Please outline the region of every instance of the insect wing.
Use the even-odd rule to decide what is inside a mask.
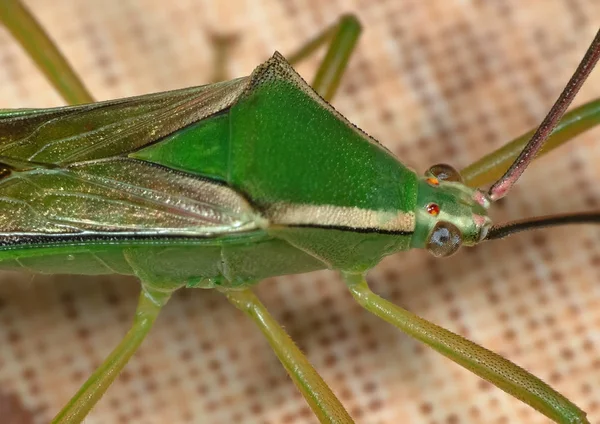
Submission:
[[[243,231],[255,228],[255,219],[251,206],[240,194],[220,182],[132,158],[127,155],[160,139],[183,127],[226,109],[235,101],[246,86],[246,77],[223,83],[120,100],[64,108],[0,112],[0,132],[6,136],[0,141],[0,232],[3,246],[56,236],[97,235],[190,235],[204,237],[235,231]]]
[[[249,78],[245,77],[225,82],[117,100],[82,105],[48,109],[0,110],[0,156],[20,161],[53,164],[63,164],[116,156],[135,151],[175,131],[225,109],[233,104],[246,87]]]

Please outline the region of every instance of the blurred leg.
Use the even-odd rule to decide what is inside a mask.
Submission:
[[[79,104],[94,102],[92,97],[74,71],[55,45],[32,15],[19,0],[1,0],[0,5],[0,20],[20,43],[68,104]]]

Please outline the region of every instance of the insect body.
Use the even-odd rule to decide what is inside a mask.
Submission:
[[[0,119],[3,134],[11,134],[0,147],[4,175],[1,190],[4,209],[12,211],[2,228],[2,266],[37,272],[135,274],[152,284],[210,288],[248,286],[270,276],[328,268],[363,273],[386,255],[413,247],[434,249],[438,255],[455,251],[462,243],[471,246],[484,237],[489,224],[484,205],[477,202],[475,192],[457,183],[418,176],[395,159],[386,149],[346,121],[308,87],[278,53],[250,77],[194,89],[75,107],[5,113]],[[323,187],[314,183],[315,174],[332,184]],[[447,233],[459,238],[446,247],[443,240]],[[119,115],[120,121],[106,119],[109,114]],[[17,121],[19,131],[9,132]],[[305,122],[316,122],[307,130]]]
[[[49,272],[97,274],[134,274],[142,280],[143,288],[133,329],[66,407],[57,416],[54,422],[79,422],[100,397],[142,341],[171,292],[182,287],[217,288],[235,305],[255,319],[317,416],[324,422],[351,422],[351,418],[294,345],[247,288],[265,277],[327,268],[341,270],[351,292],[361,305],[559,422],[585,422],[585,414],[563,396],[509,361],[380,298],[368,290],[363,274],[388,254],[411,248],[425,248],[438,257],[454,253],[462,243],[468,246],[499,235],[502,229],[492,228],[486,210],[492,200],[502,197],[516,179],[510,172],[488,193],[466,187],[457,172],[446,166],[433,166],[425,177],[419,177],[377,143],[344,119],[304,83],[278,53],[248,77],[207,86],[116,101],[45,110],[4,111],[0,117],[2,131],[0,195],[7,211],[3,223],[0,259],[4,268]],[[520,173],[536,152],[536,143],[547,138],[562,112],[553,113],[525,151],[531,158],[515,162]],[[600,50],[596,39],[586,60],[587,72],[578,72],[566,99],[556,103],[564,110],[596,60]]]
[[[166,293],[181,287],[222,288],[235,303],[241,300],[228,291],[249,286],[268,276],[329,268],[343,271],[360,300],[362,273],[375,265],[383,256],[412,247],[426,248],[439,257],[454,253],[461,244],[473,245],[485,238],[491,223],[485,212],[490,201],[485,194],[452,180],[457,172],[435,166],[428,176],[419,178],[373,140],[348,123],[307,86],[278,53],[247,78],[209,86],[127,100],[47,110],[5,112],[0,123],[8,135],[0,149],[4,171],[2,197],[6,210],[16,211],[7,218],[2,236],[2,265],[8,269],[21,268],[36,272],[135,274],[143,281],[148,299],[161,307]],[[551,401],[570,409],[569,402],[534,380],[527,383],[539,387]],[[325,186],[312,185],[315,173],[333,184]],[[492,380],[506,377],[492,369],[486,371]],[[490,357],[490,363],[503,365],[501,357]],[[415,333],[437,329],[426,324]],[[460,345],[466,343],[457,339],[441,342]],[[522,391],[509,381],[509,390]],[[433,338],[455,337],[440,333]]]

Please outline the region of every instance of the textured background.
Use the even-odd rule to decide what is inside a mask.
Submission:
[[[346,12],[354,11],[365,25],[364,35],[334,104],[344,114],[420,172],[440,160],[461,167],[539,123],[582,56],[600,21],[600,3],[594,0],[502,1],[391,0],[383,1],[294,1],[26,0],[99,100],[210,82],[214,53],[210,35],[238,36],[227,69],[230,76],[246,75],[276,49],[288,53]],[[552,384],[588,412],[592,423],[600,423],[600,261],[599,228],[579,227],[525,234],[461,251],[450,259],[436,260],[424,252],[414,251],[389,257],[369,275],[374,289],[385,297],[505,355]],[[332,271],[265,280],[256,292],[294,338],[359,423],[548,423],[541,415],[360,309]],[[85,422],[89,423],[307,423],[315,420],[258,331],[218,293],[188,290],[178,293],[163,312],[145,345]],[[0,273],[0,415],[3,423],[47,423],[128,329],[139,286],[133,278],[92,278],[73,276],[36,276]],[[599,208],[600,131],[593,131],[533,165],[511,195],[492,212],[497,221],[542,214]],[[62,102],[6,32],[0,27],[0,107],[53,106]],[[597,69],[575,103],[600,95],[600,73]],[[318,57],[298,68],[309,79],[317,64]]]

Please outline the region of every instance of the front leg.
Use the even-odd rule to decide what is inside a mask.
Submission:
[[[535,376],[499,355],[444,328],[438,326],[378,296],[372,292],[362,274],[345,274],[344,277],[350,291],[359,304],[370,312],[397,327],[407,334],[424,343],[445,356],[508,393],[531,406],[558,423],[571,424],[581,424],[588,423],[585,413],[566,398]]]

